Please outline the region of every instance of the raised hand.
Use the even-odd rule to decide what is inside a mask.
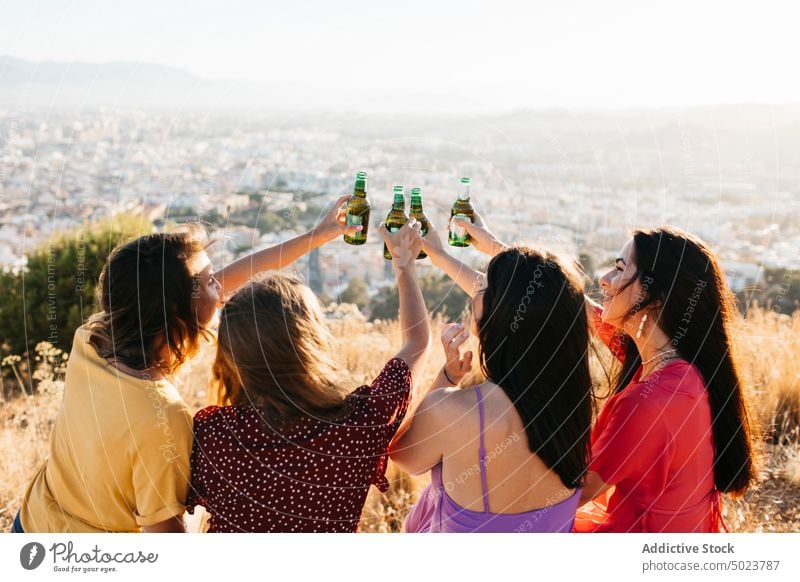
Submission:
[[[492,256],[504,249],[506,245],[501,242],[491,233],[482,216],[476,210],[474,213],[474,223],[469,220],[470,219],[453,217],[452,219],[455,223],[464,228],[470,236],[472,245],[479,251]]]
[[[384,222],[380,224],[380,231],[382,236],[392,257],[392,261],[393,267],[402,269],[413,265],[422,246],[423,237],[420,236],[421,225],[416,219],[411,218],[396,232],[389,232]]]
[[[460,382],[463,377],[471,370],[473,355],[472,351],[467,351],[462,355],[460,349],[462,345],[469,337],[469,329],[462,324],[458,323],[450,323],[443,328],[441,339],[444,349],[446,358],[446,362],[444,368],[447,378],[456,385]]]
[[[327,210],[317,223],[313,229],[313,233],[324,243],[346,234],[351,235],[362,230],[362,226],[346,227],[346,204],[351,196],[346,194],[339,197]]]
[[[428,232],[424,237],[420,236],[422,249],[430,256],[436,256],[445,253],[441,237],[429,218],[428,225]]]

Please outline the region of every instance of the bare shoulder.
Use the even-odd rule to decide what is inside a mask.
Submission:
[[[476,387],[464,388],[451,388],[438,389],[432,392],[427,397],[432,399],[428,404],[439,421],[455,427],[471,413],[475,411],[477,404]]]
[[[474,389],[464,389],[452,387],[435,389],[426,395],[419,408],[419,413],[425,415],[429,421],[438,424],[449,425],[469,408],[467,404],[470,400],[475,403]]]
[[[453,389],[453,392],[450,405],[455,408],[462,409],[474,409],[478,402],[477,395],[477,386],[471,386],[473,387]],[[484,399],[487,390],[483,387]]]
[[[476,402],[475,387],[466,388],[454,387],[447,387],[445,388],[439,388],[429,393],[428,397],[433,397],[432,399],[437,405],[451,409],[464,406],[468,401]]]

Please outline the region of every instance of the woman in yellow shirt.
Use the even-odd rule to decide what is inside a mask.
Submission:
[[[66,373],[63,404],[52,430],[49,456],[27,489],[12,532],[124,532],[147,531],[181,532],[190,475],[189,462],[192,444],[192,414],[169,377],[198,350],[222,301],[259,271],[282,268],[305,253],[347,232],[360,231],[361,227],[346,229],[342,207],[348,196],[341,197],[312,230],[280,244],[242,258],[215,274],[205,250],[207,243],[203,229],[195,225],[170,233],[149,234],[116,247],[109,257],[97,282],[100,311],[76,331]]]

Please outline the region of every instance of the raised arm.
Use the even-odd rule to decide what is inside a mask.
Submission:
[[[412,474],[418,474],[428,470],[441,459],[447,436],[442,428],[447,426],[453,419],[448,413],[448,401],[459,382],[472,366],[472,352],[468,351],[462,355],[460,348],[469,336],[469,331],[462,324],[452,323],[445,326],[441,338],[446,360],[445,364],[429,387],[421,396],[419,404],[412,406],[389,446],[390,457],[406,471]]]
[[[422,240],[423,248],[430,258],[432,263],[443,271],[463,290],[471,297],[481,288],[485,285],[485,275],[447,253],[442,243],[440,235],[433,225],[429,223],[429,232]],[[489,230],[482,217],[476,211],[474,223],[466,219],[453,218],[470,233],[473,246],[478,250],[491,256],[504,249],[506,245],[498,240]]]
[[[465,228],[471,238],[472,244],[478,251],[493,256],[508,246],[496,238],[494,234],[490,231],[483,218],[479,213],[475,212],[475,221],[471,223],[468,219],[460,218],[453,218],[457,223]],[[452,257],[446,258],[441,258],[442,253],[445,254],[440,241],[424,237],[423,247],[431,257],[433,263],[444,271],[458,283],[460,287],[464,288],[457,276],[463,278],[464,274],[459,274],[457,266],[462,264]],[[589,328],[592,333],[597,333],[595,310],[602,307],[588,296],[585,296],[587,316],[589,323]],[[468,289],[463,289],[469,293]]]
[[[337,199],[313,228],[307,232],[268,248],[254,252],[231,263],[216,273],[216,277],[223,288],[223,297],[228,297],[258,273],[263,271],[280,269],[290,264],[303,255],[339,236],[361,230],[361,226],[349,228],[345,226],[345,211],[343,207],[350,195],[343,195]]]
[[[453,218],[454,221],[465,229],[470,237],[472,246],[482,253],[493,256],[509,246],[496,238],[494,234],[490,231],[483,218],[476,210],[474,213],[474,222],[464,218]]]
[[[428,314],[415,271],[415,260],[421,247],[420,238],[417,232],[421,226],[413,218],[397,232],[391,234],[383,223],[380,227],[380,231],[392,255],[392,266],[396,276],[399,296],[399,321],[402,337],[402,347],[395,357],[404,360],[411,370],[412,379],[420,377],[430,343],[430,327]]]
[[[435,266],[443,271],[465,292],[471,297],[484,286],[485,274],[481,273],[448,253],[443,246],[437,230],[429,222],[429,231],[426,236],[421,238],[423,248]]]

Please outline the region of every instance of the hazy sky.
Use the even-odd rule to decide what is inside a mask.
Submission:
[[[0,0],[0,53],[31,60],[86,61],[133,60],[180,66],[202,77],[248,79],[272,84],[301,83],[311,91],[352,91],[363,96],[417,95],[455,97],[500,107],[621,107],[746,102],[800,102],[798,21],[788,3],[753,2],[748,4],[718,1],[553,1],[545,3],[404,1],[288,0],[280,2],[140,0],[136,1]]]

